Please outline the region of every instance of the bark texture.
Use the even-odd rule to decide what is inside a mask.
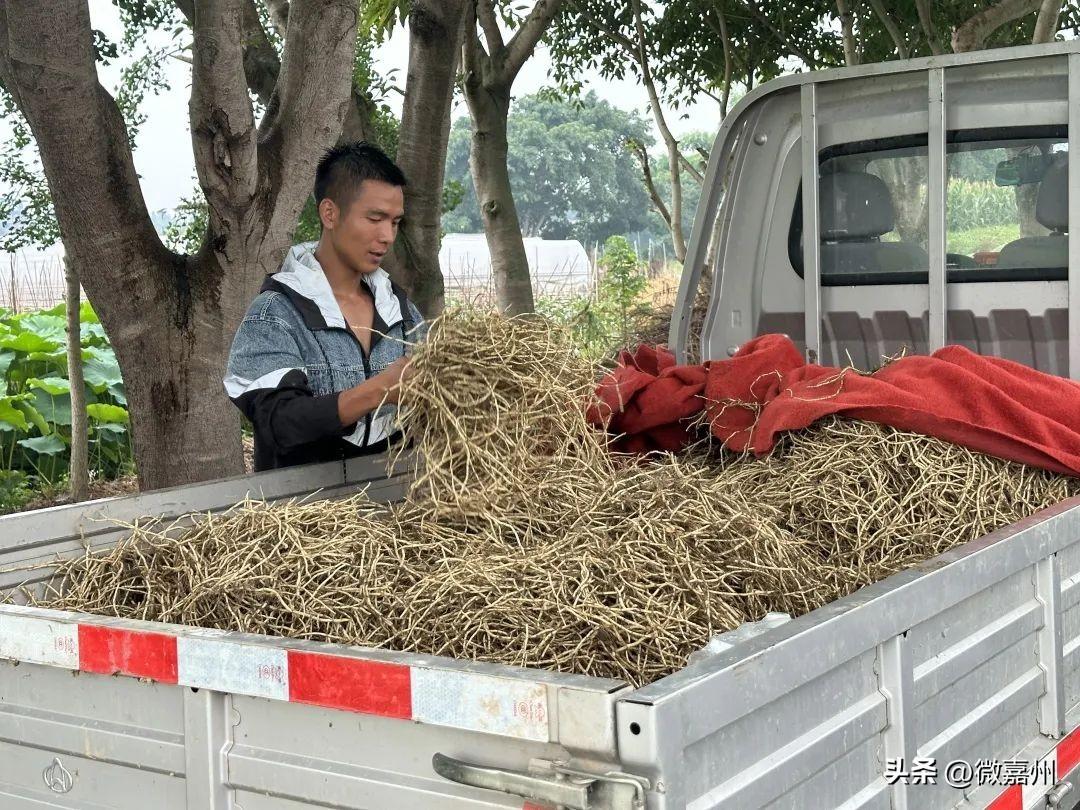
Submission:
[[[562,0],[539,0],[509,42],[504,42],[496,20],[492,0],[469,0],[463,46],[464,91],[473,121],[470,166],[491,256],[497,302],[500,309],[511,315],[532,312],[534,307],[531,278],[507,167],[507,123],[513,82],[560,8]],[[483,32],[487,46],[481,41],[477,25]]]
[[[81,303],[80,280],[69,262],[65,261],[67,325],[67,356],[71,411],[72,415],[69,475],[69,490],[73,502],[85,500],[88,495],[89,473],[88,420],[84,378],[82,364],[80,311]]]
[[[125,378],[140,485],[144,490],[243,472],[237,416],[224,397],[221,380],[232,335],[263,274],[276,268],[286,250],[320,153],[337,139],[347,108],[357,20],[355,4],[344,0],[296,0],[291,4],[284,54],[260,131],[256,131],[247,89],[251,60],[249,0],[199,0],[188,4],[194,35],[191,130],[199,178],[210,207],[209,235],[196,256],[175,255],[161,243],[150,220],[132,161],[123,119],[114,99],[97,81],[87,0],[57,0],[46,5],[0,0],[0,77],[31,126],[49,184],[66,252],[112,341]]]
[[[952,41],[953,51],[957,53],[983,49],[987,40],[993,32],[1007,23],[1021,18],[1039,9],[1041,5],[1040,0],[1001,0],[998,3],[974,15],[953,32]]]
[[[433,317],[442,312],[444,301],[443,279],[438,259],[441,237],[442,198],[447,148],[450,130],[450,113],[467,14],[468,0],[414,0],[409,17],[410,42],[409,63],[398,149],[397,160],[408,180],[405,190],[405,218],[394,249],[399,265],[399,277],[424,316]]]

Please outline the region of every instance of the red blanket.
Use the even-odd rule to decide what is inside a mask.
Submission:
[[[872,374],[806,364],[792,342],[782,335],[766,335],[746,343],[732,359],[679,367],[669,351],[642,346],[633,354],[624,351],[619,365],[597,388],[598,403],[588,410],[592,422],[622,436],[618,448],[630,452],[679,449],[692,439],[689,423],[706,408],[712,433],[733,450],[767,454],[781,432],[805,428],[817,420],[832,414],[875,422],[949,441],[987,454],[1062,473],[1080,475],[1080,384],[1001,359],[978,355],[960,346],[945,347],[932,355],[901,358]]]

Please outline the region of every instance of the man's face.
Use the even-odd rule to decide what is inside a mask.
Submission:
[[[367,274],[377,269],[396,238],[398,228],[404,213],[402,188],[378,180],[365,180],[354,200],[343,211],[330,200],[321,201],[320,211],[325,233],[328,233],[335,250],[346,266],[355,272]]]

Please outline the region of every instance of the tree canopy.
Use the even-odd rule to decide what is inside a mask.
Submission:
[[[638,231],[647,227],[649,201],[625,141],[630,138],[651,142],[647,123],[640,113],[618,109],[589,91],[574,103],[543,93],[530,95],[514,101],[508,121],[508,162],[513,191],[524,235],[552,238],[573,238],[588,242],[601,242],[611,235]],[[468,165],[472,123],[467,116],[454,121],[449,144],[446,175],[447,183],[460,183],[464,191],[461,203],[444,218],[444,229],[449,232],[477,232],[483,228]]]

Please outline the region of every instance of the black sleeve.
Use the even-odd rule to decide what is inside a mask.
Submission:
[[[228,396],[250,421],[259,437],[273,445],[278,453],[287,454],[306,444],[331,437],[340,437],[351,431],[351,427],[342,427],[338,413],[338,393],[315,396],[310,388],[296,341],[286,327],[275,321],[246,319],[241,325],[233,342],[224,383]]]

